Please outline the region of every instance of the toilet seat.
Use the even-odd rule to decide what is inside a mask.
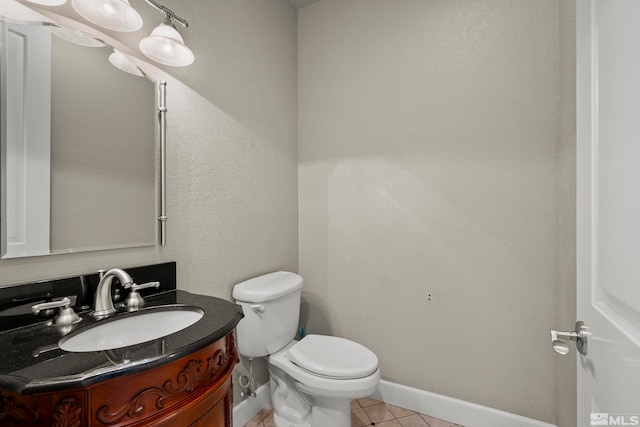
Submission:
[[[287,359],[302,369],[318,376],[334,379],[353,379],[366,377],[374,373],[378,368],[378,359],[374,353],[362,345],[353,341],[338,337],[318,335],[308,335],[289,349],[286,355]]]
[[[269,371],[272,378],[277,377],[279,371],[293,378],[297,383],[297,388],[301,391],[316,396],[321,396],[333,399],[343,398],[349,400],[361,398],[371,395],[378,387],[380,380],[380,372],[377,368],[371,375],[360,378],[334,378],[326,377],[313,373],[299,366],[291,361],[288,356],[289,350],[300,343],[292,340],[292,342],[277,352],[268,356]]]

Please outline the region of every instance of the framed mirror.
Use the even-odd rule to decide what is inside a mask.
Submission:
[[[155,245],[157,241],[158,220],[156,84],[141,73],[134,75],[113,66],[109,59],[115,50],[99,41],[91,46],[57,33],[58,27],[39,23],[31,24],[0,20],[0,141],[1,257],[6,258]]]

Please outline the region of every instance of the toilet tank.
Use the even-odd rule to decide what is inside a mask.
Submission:
[[[299,323],[301,291],[303,284],[303,278],[295,273],[280,271],[256,277],[238,284],[234,286],[232,295],[236,302],[242,306],[245,317],[237,324],[237,344],[240,354],[247,357],[260,357],[272,354],[283,348],[293,340],[297,332]]]

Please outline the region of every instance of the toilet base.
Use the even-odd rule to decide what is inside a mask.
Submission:
[[[380,382],[380,374],[378,370],[368,377],[338,380],[315,375],[301,369],[287,359],[288,349],[296,343],[295,342],[268,357],[268,364],[271,383],[271,394],[274,413],[274,423],[276,427],[351,427],[351,415],[350,404],[351,400],[368,396],[374,392]]]
[[[278,415],[274,409],[273,416],[273,425],[276,427],[309,427],[312,426],[308,423],[294,423]]]
[[[321,426],[344,427],[351,427],[351,419],[350,400],[325,398],[321,397],[315,397],[315,403],[312,407],[311,422],[311,427]]]
[[[305,392],[304,387],[280,369],[270,364],[269,369],[271,380],[271,394],[274,413],[274,426],[279,427],[351,427],[350,399],[341,398],[337,399],[330,397],[314,395]]]
[[[275,427],[311,427],[311,417],[312,407],[309,397],[298,391],[295,380],[276,367],[269,365],[271,395],[274,414],[274,423]]]
[[[315,399],[315,403],[311,408],[311,413],[310,422],[299,419],[293,421],[280,416],[274,406],[273,419],[274,427],[325,427],[329,426],[334,427],[351,427],[351,421],[350,401],[331,399]]]

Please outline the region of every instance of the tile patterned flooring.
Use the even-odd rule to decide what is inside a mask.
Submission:
[[[463,427],[454,423],[431,417],[427,415],[418,413],[396,406],[392,405],[369,398],[355,400],[351,402],[351,427],[361,427],[373,425],[377,427]],[[273,427],[272,407],[269,405],[249,421],[244,427]]]

